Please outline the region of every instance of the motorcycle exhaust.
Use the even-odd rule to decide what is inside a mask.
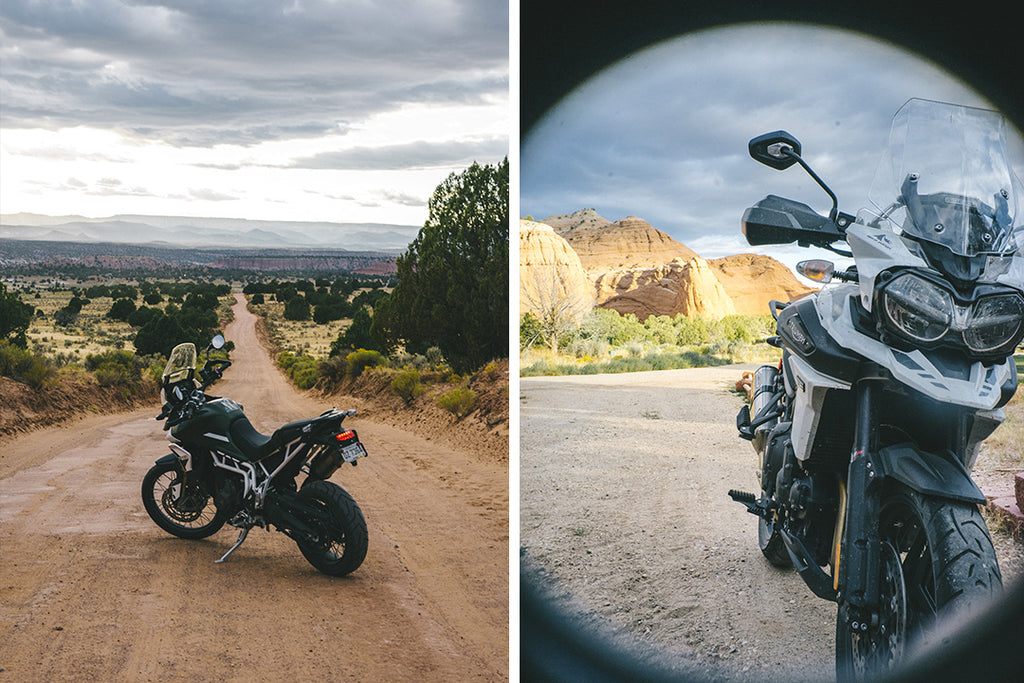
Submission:
[[[762,365],[753,373],[751,414],[754,422],[767,413],[773,406],[775,395],[775,389],[779,371],[774,365]],[[767,436],[780,418],[776,417],[757,426],[754,432],[752,443],[755,449],[759,453],[763,452]]]

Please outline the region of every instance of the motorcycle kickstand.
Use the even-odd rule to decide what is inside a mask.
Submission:
[[[240,547],[245,540],[250,529],[249,527],[244,527],[241,531],[234,545],[219,559],[214,562],[217,563],[222,563],[236,550]]]

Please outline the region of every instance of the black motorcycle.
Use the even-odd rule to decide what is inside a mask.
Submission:
[[[142,480],[142,496],[145,509],[155,523],[170,534],[187,539],[202,539],[216,533],[226,523],[241,530],[235,544],[216,562],[223,562],[244,542],[250,529],[257,526],[269,529],[271,525],[294,540],[307,560],[319,571],[337,577],[356,571],[366,556],[368,541],[366,522],[357,503],[343,488],[327,480],[344,462],[354,465],[367,454],[355,431],[342,428],[342,421],[356,412],[331,409],[318,417],[287,423],[269,436],[257,432],[244,413],[242,406],[230,399],[207,395],[204,390],[218,379],[232,362],[210,357],[210,350],[223,348],[224,338],[218,334],[207,349],[204,366],[196,372],[196,347],[191,342],[175,346],[164,371],[161,390],[163,408],[157,419],[166,421],[171,453],[159,459]],[[300,488],[295,482],[302,472],[306,475]]]

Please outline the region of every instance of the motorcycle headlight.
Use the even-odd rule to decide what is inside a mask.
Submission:
[[[911,273],[907,272],[896,276],[880,292],[883,325],[904,338],[927,347],[934,345],[951,345],[965,348],[971,355],[992,356],[1010,353],[1024,338],[1024,297],[1018,292],[983,294],[970,303],[959,304],[951,291],[936,283]]]
[[[1024,298],[1017,294],[1001,294],[982,298],[974,304],[969,322],[963,333],[964,342],[971,350],[980,353],[991,352],[1005,346],[1009,348],[1015,347],[1020,341],[1024,330]]]
[[[882,308],[888,325],[912,340],[927,343],[939,341],[950,329],[954,307],[953,299],[950,293],[927,280],[911,274],[906,274],[895,279],[886,287],[882,294]]]

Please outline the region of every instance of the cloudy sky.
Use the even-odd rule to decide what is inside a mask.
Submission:
[[[505,0],[395,0],[377,3],[355,0],[3,0],[0,11],[0,211],[100,217],[123,213],[422,225],[427,215],[427,201],[439,181],[473,163],[496,163],[509,153],[509,9]]]
[[[990,107],[977,93],[922,58],[861,34],[806,25],[773,23],[727,27],[690,34],[638,52],[586,82],[570,94],[524,138],[521,153],[521,215],[537,219],[591,207],[611,222],[635,214],[709,258],[750,250],[772,254],[791,264],[802,258],[828,256],[828,252],[774,247],[750,248],[743,240],[739,224],[744,209],[770,192],[802,201],[826,214],[832,202],[798,166],[780,173],[751,160],[746,143],[755,135],[784,128],[802,141],[804,157],[839,197],[840,209],[853,214],[862,206],[888,134],[891,117],[908,98],[919,97]]]

